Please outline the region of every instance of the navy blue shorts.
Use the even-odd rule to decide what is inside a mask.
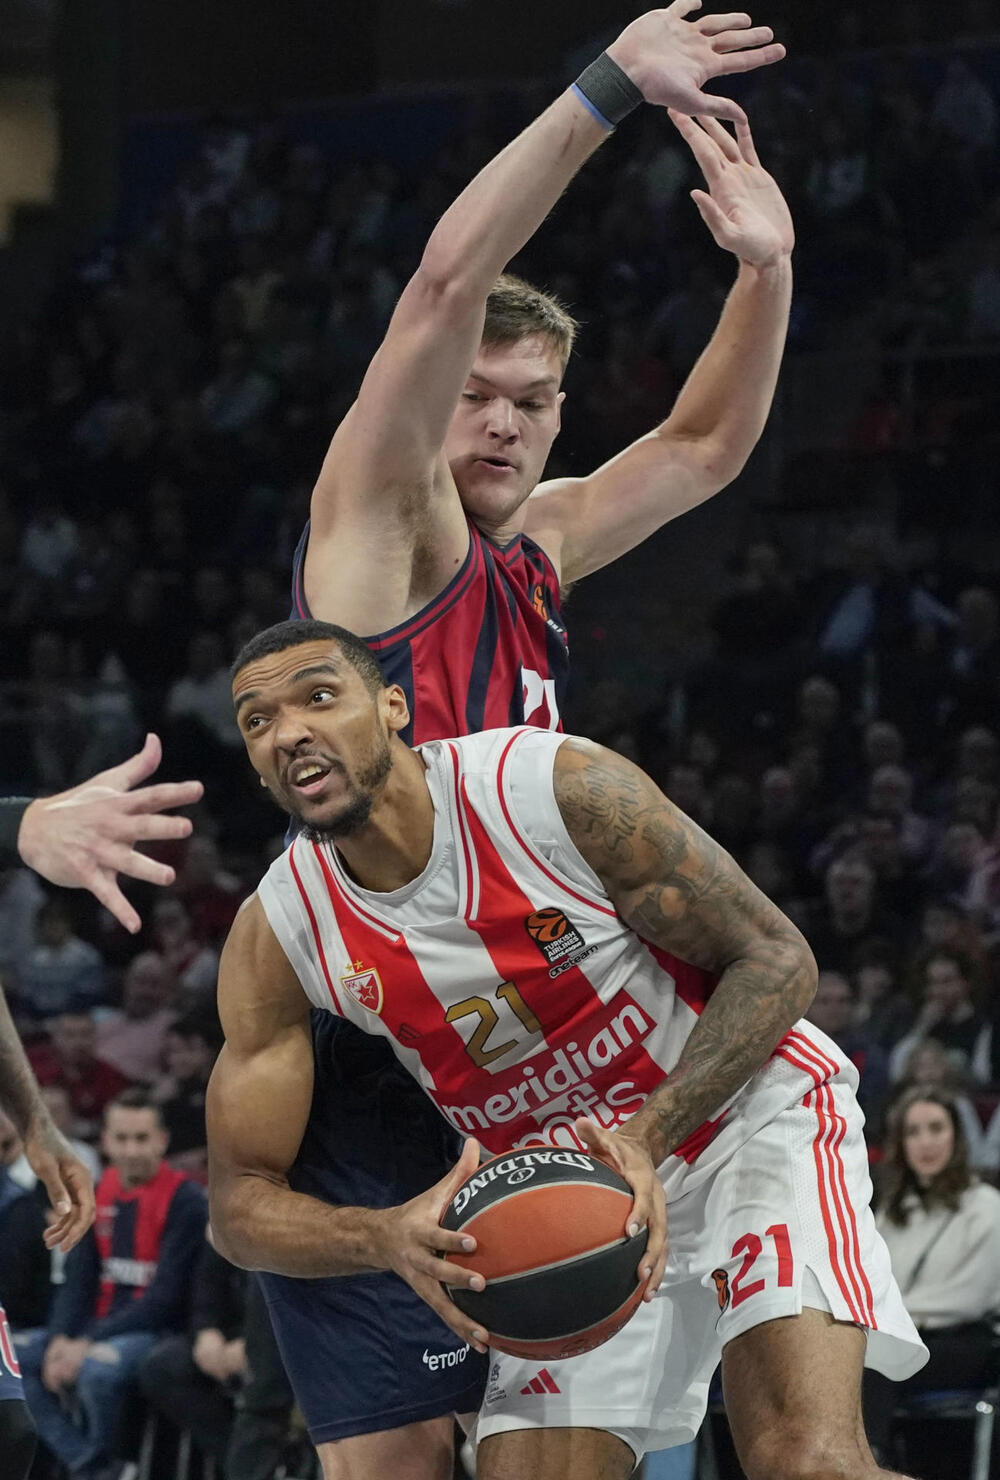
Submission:
[[[446,1414],[479,1410],[489,1362],[458,1339],[407,1284],[391,1273],[304,1280],[267,1273],[259,1276],[286,1371],[314,1444],[392,1428]],[[461,1150],[458,1138],[383,1042],[328,1013],[313,1012],[316,1079],[309,1124],[289,1180],[294,1189],[339,1205],[386,1207],[398,1205],[430,1187],[452,1168]]]
[[[13,1400],[23,1400],[24,1395],[20,1371],[9,1326],[2,1306],[0,1306],[0,1401]]]

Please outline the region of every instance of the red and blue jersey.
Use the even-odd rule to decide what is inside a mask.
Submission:
[[[558,577],[551,561],[540,547],[521,533],[503,548],[494,545],[470,522],[470,544],[464,563],[440,593],[420,611],[399,626],[365,639],[380,661],[387,682],[398,684],[407,696],[412,722],[402,737],[408,744],[523,724],[560,730],[569,665],[566,629],[562,620]],[[308,524],[296,550],[293,567],[293,618],[311,617],[304,591],[303,572],[309,529]]]

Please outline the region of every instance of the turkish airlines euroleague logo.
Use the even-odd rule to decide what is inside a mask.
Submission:
[[[554,965],[563,961],[585,947],[584,938],[558,907],[546,907],[535,911],[525,919],[526,931],[550,964]]]

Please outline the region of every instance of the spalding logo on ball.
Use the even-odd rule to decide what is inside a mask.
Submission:
[[[492,1345],[502,1352],[531,1359],[556,1361],[597,1348],[624,1326],[640,1304],[643,1288],[636,1273],[648,1239],[645,1227],[630,1239],[624,1231],[633,1199],[630,1187],[616,1171],[588,1153],[539,1146],[506,1153],[485,1163],[460,1186],[441,1219],[442,1227],[474,1236],[478,1245],[474,1254],[449,1253],[448,1260],[481,1273],[487,1283],[483,1291],[446,1286],[452,1302],[489,1332]]]

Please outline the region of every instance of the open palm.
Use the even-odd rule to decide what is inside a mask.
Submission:
[[[608,49],[608,54],[628,75],[649,103],[678,109],[687,114],[705,114],[737,121],[746,118],[741,107],[732,99],[703,92],[704,84],[715,77],[750,71],[782,60],[786,48],[773,40],[773,33],[768,26],[754,27],[750,16],[743,12],[704,16],[690,22],[686,17],[700,8],[701,0],[676,0],[667,8],[647,12],[631,23]]]
[[[690,193],[717,244],[753,266],[766,267],[791,252],[794,242],[794,229],[790,213],[777,183],[759,162],[748,123],[736,122],[736,138],[714,118],[701,116],[696,120],[670,109],[672,121],[688,143],[704,175],[708,191],[697,189]]]

